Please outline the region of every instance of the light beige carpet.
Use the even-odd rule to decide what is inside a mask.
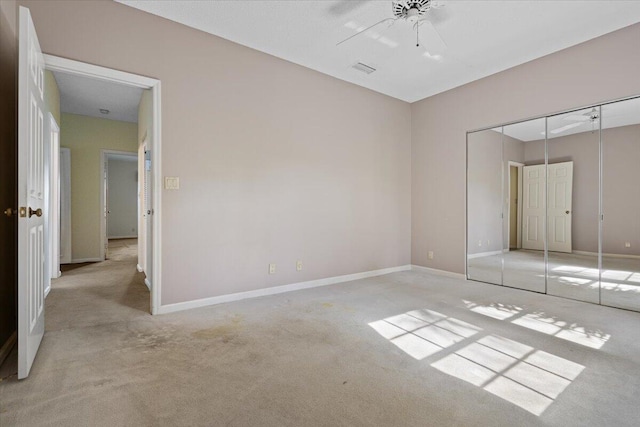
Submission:
[[[565,426],[636,426],[640,415],[637,393],[640,388],[640,314],[517,290],[414,272],[407,272],[159,316],[148,316],[144,287],[132,259],[112,262],[114,270],[94,264],[87,273],[62,278],[75,283],[56,286],[47,302],[48,329],[29,378],[20,382],[12,378],[0,383],[0,426],[14,426],[450,426],[463,425],[496,426],[550,425]],[[84,287],[85,303],[70,294]]]

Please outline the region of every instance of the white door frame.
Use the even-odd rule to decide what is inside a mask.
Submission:
[[[59,188],[60,204],[60,226],[59,245],[64,241],[64,251],[60,250],[60,264],[67,264],[72,262],[71,239],[71,198],[70,194],[71,186],[70,172],[71,164],[70,148],[60,147],[60,184]],[[61,167],[65,164],[65,168]]]
[[[160,80],[94,65],[55,56],[44,54],[45,68],[53,71],[76,75],[144,89],[150,89],[152,93],[153,121],[153,132],[149,142],[152,148],[153,163],[152,178],[153,185],[152,204],[153,208],[152,226],[154,238],[153,242],[152,265],[152,275],[153,285],[151,289],[151,313],[157,315],[161,300],[161,236],[161,202],[162,176],[161,169],[162,165],[161,158],[161,84]]]
[[[508,230],[507,246],[510,246],[510,234],[511,230],[510,226],[511,190],[511,166],[518,167],[518,191],[517,216],[517,240],[516,249],[522,249],[522,225],[522,215],[521,200],[520,202],[522,191],[522,169],[525,165],[523,163],[512,161],[508,161],[508,192],[507,199],[509,208],[507,218],[507,232]]]
[[[100,201],[101,211],[101,251],[100,255],[102,260],[106,260],[106,250],[108,241],[107,232],[107,219],[105,213],[107,207],[106,190],[108,190],[108,185],[105,181],[105,172],[108,176],[107,162],[109,161],[108,156],[112,154],[123,155],[134,157],[137,159],[138,153],[136,152],[122,151],[117,150],[101,149],[100,154],[100,176],[101,178],[100,183],[101,187],[100,192],[101,203]],[[140,215],[139,211],[137,215]],[[138,236],[139,238],[139,231]]]
[[[46,270],[50,274],[45,280],[45,298],[50,291],[51,280],[60,277],[60,175],[60,148],[59,143],[60,129],[58,124],[53,115],[49,112],[47,117],[45,157],[45,172],[47,180],[46,183],[48,190],[46,197],[45,226],[46,230],[48,253],[46,257]]]

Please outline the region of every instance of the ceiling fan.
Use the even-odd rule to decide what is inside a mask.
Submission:
[[[386,18],[370,26],[363,29],[358,29],[358,32],[337,43],[336,47],[382,24],[387,23],[387,29],[398,21],[403,21],[411,24],[416,32],[416,46],[426,48],[428,56],[441,53],[446,49],[446,45],[435,28],[432,21],[437,20],[433,13],[434,10],[445,6],[432,0],[400,0],[398,1],[392,1],[392,11],[393,17]],[[421,44],[421,39],[425,42]]]
[[[594,108],[590,111],[582,114],[578,114],[570,115],[563,117],[563,120],[570,121],[574,122],[558,128],[554,129],[549,132],[552,134],[556,134],[590,123],[592,126],[592,130],[595,130],[595,125],[598,121],[600,116],[596,108]]]

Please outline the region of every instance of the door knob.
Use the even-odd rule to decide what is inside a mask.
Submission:
[[[42,209],[40,208],[33,210],[33,209],[29,207],[29,217],[36,215],[37,217],[41,217],[42,215]]]
[[[568,210],[567,209],[566,214],[569,214],[571,212]]]
[[[4,213],[7,217],[11,217],[15,212],[12,208],[7,208],[4,212]]]

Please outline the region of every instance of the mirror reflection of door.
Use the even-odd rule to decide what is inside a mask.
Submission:
[[[572,228],[572,192],[573,162],[568,162],[554,163],[547,166],[549,200],[548,211],[548,241],[548,251],[572,253],[572,238],[571,234]]]
[[[544,250],[544,220],[546,212],[545,205],[546,182],[545,179],[545,164],[540,165],[524,166],[523,171],[523,203],[522,214],[523,218],[522,225],[523,249],[536,250]]]

